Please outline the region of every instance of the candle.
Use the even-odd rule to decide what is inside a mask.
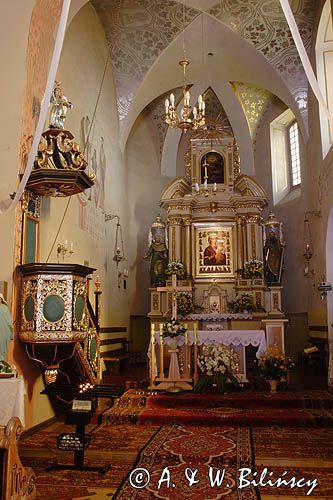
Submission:
[[[197,182],[195,184],[195,188],[196,192],[199,192],[199,186]]]
[[[170,103],[173,108],[174,106],[175,100],[174,95],[172,92],[170,95]]]
[[[67,251],[68,242],[66,238],[64,245],[64,247]]]
[[[217,188],[217,186],[216,182],[214,182],[213,191],[216,192]]]
[[[73,241],[71,241],[70,246],[70,251],[74,252],[73,251]]]
[[[195,119],[197,115],[197,109],[195,105],[193,109],[193,115]]]
[[[167,98],[165,101],[165,111],[167,115],[169,111],[169,101]]]

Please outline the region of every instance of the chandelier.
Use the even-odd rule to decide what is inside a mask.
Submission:
[[[165,99],[165,122],[172,128],[179,128],[186,133],[189,128],[194,130],[205,126],[205,103],[201,95],[199,95],[198,102],[198,106],[191,107],[190,102],[190,93],[186,81],[186,68],[190,63],[186,56],[185,43],[185,0],[183,6],[183,59],[178,63],[183,69],[183,99],[182,106],[179,117],[177,114],[175,104],[175,97],[173,93],[170,94],[170,99]]]
[[[170,94],[170,99],[165,99],[165,122],[172,128],[179,128],[185,132],[189,129],[195,130],[205,125],[205,103],[201,95],[199,95],[198,102],[198,107],[194,106],[192,112],[192,108],[190,105],[190,93],[187,88],[186,79],[186,68],[189,64],[189,60],[185,58],[178,63],[183,67],[183,102],[179,117],[177,114],[175,104],[175,97],[173,93]]]

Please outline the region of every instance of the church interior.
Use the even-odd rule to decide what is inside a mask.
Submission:
[[[175,498],[248,500],[333,499],[333,53],[332,0],[24,0],[1,1],[0,59],[2,68],[0,220],[1,242],[0,277],[0,499],[82,500]]]

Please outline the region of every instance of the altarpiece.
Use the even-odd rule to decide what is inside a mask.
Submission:
[[[189,278],[178,282],[176,286],[151,287],[151,310],[149,314],[152,326],[151,345],[149,355],[151,359],[151,387],[165,389],[172,382],[164,373],[164,357],[161,324],[171,315],[172,303],[175,293],[190,289],[196,304],[201,305],[202,313],[188,315],[182,320],[187,322],[188,332],[183,341],[185,350],[184,384],[177,380],[177,385],[185,389],[191,388],[196,376],[195,362],[191,365],[192,354],[202,343],[217,342],[232,346],[239,354],[240,365],[239,376],[240,381],[247,381],[245,347],[250,344],[258,347],[257,356],[263,355],[267,346],[276,345],[284,353],[284,332],[287,321],[281,309],[281,288],[278,283],[266,287],[263,278],[244,279],[236,272],[252,259],[264,260],[264,228],[262,212],[267,203],[267,197],[263,188],[252,178],[240,172],[237,146],[232,135],[213,140],[201,139],[191,139],[191,162],[185,176],[177,178],[161,192],[160,205],[167,213],[167,225],[169,261],[181,261],[186,267]],[[256,313],[229,313],[228,304],[243,292],[250,294],[262,311]]]

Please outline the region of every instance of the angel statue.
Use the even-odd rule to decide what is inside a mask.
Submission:
[[[168,255],[167,240],[166,225],[162,220],[160,215],[158,215],[151,227],[149,235],[149,248],[144,260],[150,260],[151,264],[150,269],[150,281],[152,287],[164,286],[166,282],[166,276],[165,272],[168,264]]]
[[[8,346],[13,337],[13,327],[11,318],[8,306],[6,302],[2,293],[0,293],[0,361],[5,361],[7,356],[7,352]]]
[[[63,130],[67,112],[68,107],[70,109],[74,106],[67,98],[63,93],[60,86],[60,82],[56,81],[51,98],[50,103],[52,105],[50,113],[50,122],[49,127],[52,128],[59,129]]]

